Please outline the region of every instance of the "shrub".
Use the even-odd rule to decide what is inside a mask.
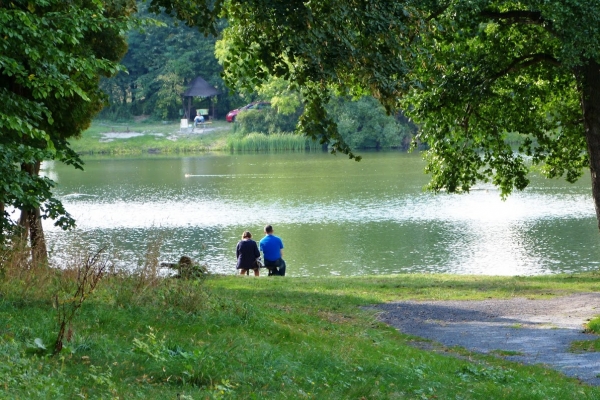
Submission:
[[[598,334],[600,334],[600,317],[595,317],[588,322],[585,327],[587,332]]]
[[[236,131],[244,135],[257,132],[267,134],[272,134],[280,132],[292,132],[295,130],[301,110],[301,109],[290,115],[284,115],[277,112],[274,108],[269,109],[244,111],[239,113],[236,117]]]

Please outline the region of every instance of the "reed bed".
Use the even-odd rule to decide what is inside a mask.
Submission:
[[[284,133],[277,133],[268,135],[260,133],[252,133],[243,137],[228,137],[227,146],[230,151],[237,152],[277,152],[284,151],[299,152],[320,150],[321,146],[318,142],[299,135]]]

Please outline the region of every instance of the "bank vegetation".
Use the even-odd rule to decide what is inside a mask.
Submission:
[[[74,254],[66,264],[51,268],[29,264],[27,252],[3,251],[0,280],[0,398],[181,399],[251,399],[255,398],[372,399],[592,399],[600,397],[600,390],[538,366],[524,366],[495,357],[428,345],[436,351],[421,350],[423,343],[380,322],[370,305],[399,299],[459,299],[506,298],[514,296],[543,297],[598,289],[600,274],[523,277],[493,277],[416,274],[374,277],[284,278],[202,275],[192,279],[167,278],[160,270],[157,246],[149,246],[145,259],[128,271],[115,270],[111,255],[104,252]]]

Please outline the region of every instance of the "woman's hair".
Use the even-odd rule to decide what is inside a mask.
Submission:
[[[249,238],[253,237],[252,236],[252,234],[248,231],[244,231],[242,237],[242,239]]]

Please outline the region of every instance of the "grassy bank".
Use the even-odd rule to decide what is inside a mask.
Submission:
[[[230,136],[227,140],[227,148],[233,152],[276,152],[285,151],[290,152],[319,151],[323,148],[319,143],[302,136],[289,133],[272,134],[268,135],[260,133],[251,133],[243,137],[235,136]]]
[[[77,153],[85,155],[136,155],[150,153],[158,153],[165,154],[216,151],[251,152],[264,152],[321,150],[320,144],[305,137],[292,134],[275,134],[267,135],[260,133],[253,133],[243,136],[234,133],[234,125],[223,121],[213,121],[202,129],[197,129],[193,131],[181,131],[178,121],[167,121],[163,122],[146,120],[119,122],[96,120],[79,138],[71,141],[72,147]],[[516,133],[508,133],[506,139],[515,149],[522,143],[522,136]]]
[[[120,123],[98,120],[93,122],[92,126],[82,134],[82,137],[71,142],[73,149],[80,154],[90,155],[97,154],[112,154],[117,155],[155,153],[179,153],[224,150],[226,146],[226,139],[232,129],[229,123],[222,121],[216,121],[206,125],[204,129],[197,129],[191,132],[180,130],[179,122],[151,122],[147,121]]]
[[[364,307],[381,302],[404,299],[475,299],[520,296],[540,298],[582,291],[597,291],[600,287],[600,276],[592,274],[531,277],[478,277],[442,275],[409,275],[365,277],[303,278],[281,278],[230,276],[210,276],[204,280],[159,279],[150,267],[129,275],[107,274],[70,324],[63,351],[54,356],[50,355],[58,329],[57,311],[73,304],[71,294],[76,286],[77,268],[61,273],[27,270],[5,271],[0,288],[0,398],[221,399],[285,399],[591,399],[600,398],[600,389],[582,385],[553,371],[534,366],[525,366],[456,349],[439,352],[419,350],[410,344],[416,341],[377,321],[375,312]]]

